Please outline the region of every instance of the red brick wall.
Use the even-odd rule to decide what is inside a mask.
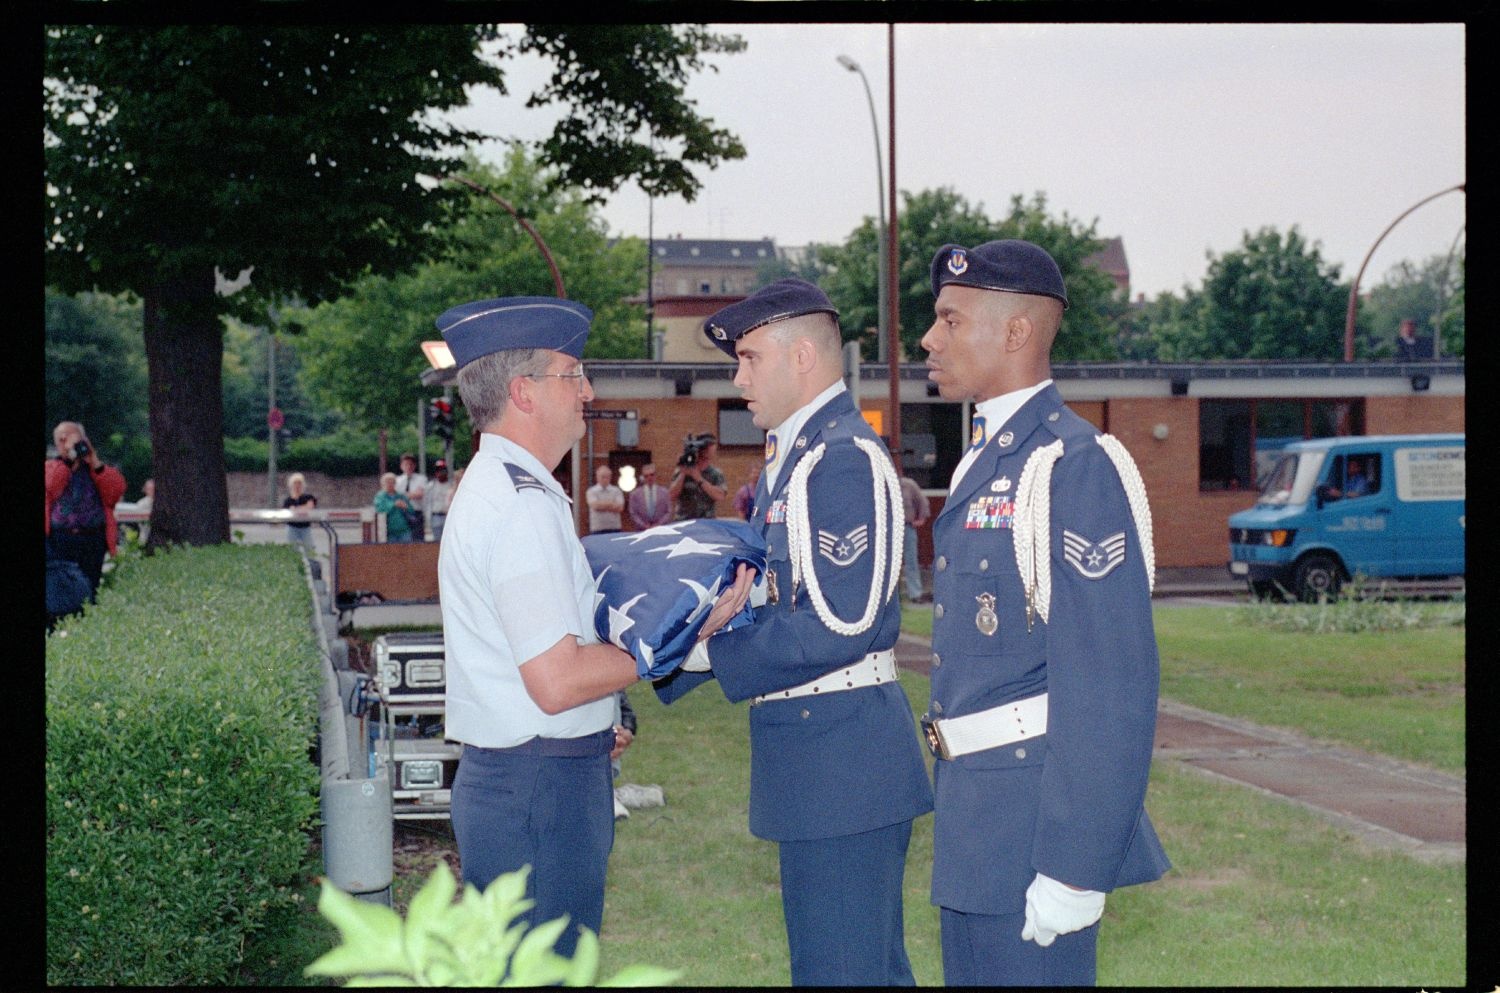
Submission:
[[[1413,393],[1400,396],[1368,397],[1365,402],[1366,414],[1366,434],[1465,433],[1465,397],[1438,396],[1434,397]]]

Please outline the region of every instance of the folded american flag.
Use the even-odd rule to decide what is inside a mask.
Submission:
[[[685,662],[718,595],[733,583],[737,567],[743,563],[763,574],[765,567],[765,545],[756,530],[745,522],[706,518],[673,522],[641,532],[589,535],[581,540],[597,583],[594,618],[597,636],[633,654],[642,678],[661,678]],[[720,630],[730,630],[753,621],[753,608],[748,604]]]

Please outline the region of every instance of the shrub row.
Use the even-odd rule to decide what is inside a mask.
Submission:
[[[305,578],[296,551],[285,546],[218,546],[164,551],[122,567],[84,616],[65,620],[46,642],[47,982],[68,985],[221,985],[232,979],[246,935],[262,924],[269,910],[299,899],[291,886],[304,862],[318,807],[319,770],[309,759],[317,728],[320,667]]]

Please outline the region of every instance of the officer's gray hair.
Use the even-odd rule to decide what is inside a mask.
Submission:
[[[499,422],[508,402],[508,389],[511,381],[520,376],[535,375],[545,372],[551,361],[551,351],[547,349],[532,348],[503,350],[489,353],[468,363],[458,372],[457,381],[462,401],[468,411],[472,425],[482,432]]]

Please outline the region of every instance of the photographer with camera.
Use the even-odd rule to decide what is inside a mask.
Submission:
[[[717,437],[710,433],[687,436],[682,454],[673,473],[668,492],[675,505],[675,520],[716,517],[716,502],[728,496],[726,478],[721,470],[712,464],[717,452]]]
[[[116,554],[118,529],[113,510],[126,491],[126,481],[118,470],[104,463],[90,444],[83,426],[77,422],[63,421],[52,431],[57,456],[45,461],[45,529],[48,559],[59,559],[75,563],[89,581],[91,601],[99,586],[105,554]]]

